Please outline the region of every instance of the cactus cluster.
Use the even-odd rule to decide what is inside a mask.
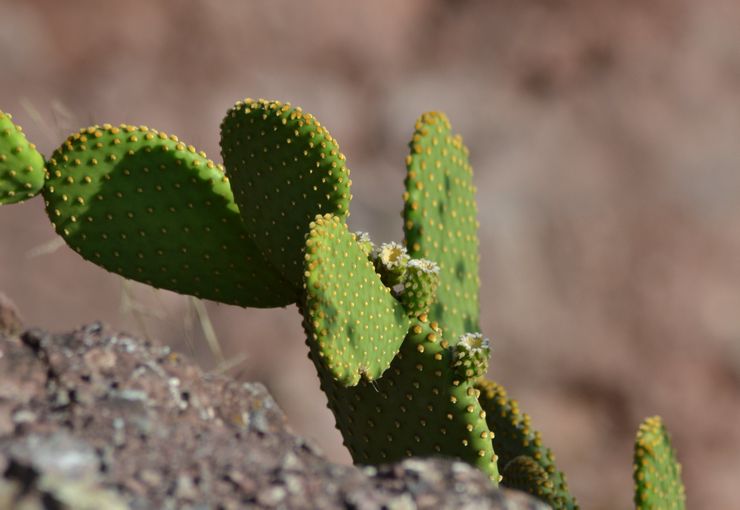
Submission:
[[[70,136],[46,161],[6,114],[0,113],[0,203],[14,203],[41,193],[55,230],[80,256],[125,277],[185,294],[241,306],[276,307],[295,303],[302,316],[310,356],[345,444],[357,464],[377,464],[414,456],[446,456],[464,460],[480,468],[497,484],[525,490],[561,510],[578,508],[563,475],[555,466],[553,456],[518,405],[500,385],[486,379],[491,346],[479,329],[479,298],[477,209],[467,149],[442,113],[425,113],[416,123],[406,163],[403,243],[392,242],[375,245],[365,233],[352,233],[347,226],[351,196],[350,171],[335,139],[313,116],[287,103],[246,99],[231,107],[221,125],[222,166],[172,135],[142,126],[93,125]],[[635,450],[635,501],[639,508],[683,508],[684,495],[679,468],[665,430],[657,417],[641,425]]]

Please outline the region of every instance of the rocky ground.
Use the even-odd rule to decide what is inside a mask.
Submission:
[[[272,396],[258,383],[242,383],[226,377],[205,375],[195,364],[171,350],[94,323],[67,334],[51,334],[38,329],[23,330],[11,303],[0,293],[0,510],[240,509],[245,508],[296,509],[460,509],[543,510],[547,507],[517,492],[493,490],[486,476],[461,462],[410,459],[400,464],[364,469],[328,462],[313,443],[292,433]]]

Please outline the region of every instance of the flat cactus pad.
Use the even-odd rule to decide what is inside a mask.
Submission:
[[[677,461],[675,451],[672,447],[670,437],[660,417],[656,416],[647,419],[640,425],[635,444],[634,463],[635,505],[638,510],[685,510],[685,491],[681,478],[681,466]]]
[[[221,145],[224,164],[232,183],[236,201],[241,211],[246,228],[266,259],[298,289],[302,286],[304,238],[315,215],[331,213],[343,219],[348,215],[350,192],[349,170],[336,142],[322,125],[311,115],[289,105],[274,101],[245,99],[229,110],[221,125]]]
[[[0,111],[0,204],[7,204],[19,202],[32,197],[39,193],[44,183],[44,158],[36,149],[34,144],[28,142],[20,126],[13,123],[11,115]]]
[[[546,471],[541,465],[532,458],[525,455],[521,455],[508,462],[502,471],[502,479],[506,481],[506,487],[523,491],[535,496],[541,500],[548,502],[553,500],[557,497],[554,493],[555,488]]]
[[[554,510],[575,510],[579,507],[569,491],[565,476],[556,468],[551,450],[543,445],[540,433],[531,427],[530,418],[527,414],[520,411],[517,401],[509,398],[504,388],[495,382],[480,379],[476,386],[480,392],[480,404],[486,412],[488,424],[494,433],[493,446],[499,457],[499,466],[503,474],[502,485],[509,486],[506,476],[507,465],[519,457],[528,457],[541,466],[543,472],[527,468],[529,461],[518,460],[510,473],[517,473],[517,480],[512,483],[511,487],[525,489],[519,485],[527,472],[531,475],[532,490],[531,495],[542,499],[552,506]],[[545,473],[548,479],[547,483],[542,484],[541,473]]]
[[[48,214],[58,233],[83,257],[120,275],[158,287],[230,304],[261,307],[283,306],[297,301],[297,294],[263,259],[244,229],[226,177],[221,167],[175,137],[149,128],[123,125],[116,127],[106,124],[85,129],[71,136],[53,154],[48,163],[48,180],[43,190]]]
[[[377,379],[386,370],[397,353],[409,327],[409,321],[403,308],[383,284],[356,238],[338,216],[327,215],[317,217],[310,225],[310,232],[306,243],[305,266],[306,319],[309,327],[309,345],[318,360],[339,383],[346,385],[356,385],[362,376],[367,380]]]
[[[425,113],[417,122],[406,163],[407,169],[404,215],[404,230],[407,247],[412,258],[426,258],[434,261],[440,265],[440,279],[436,303],[432,306],[429,317],[441,323],[451,339],[470,331],[479,331],[479,251],[477,209],[472,181],[472,169],[468,161],[468,152],[460,137],[452,134],[449,122],[442,113]]]

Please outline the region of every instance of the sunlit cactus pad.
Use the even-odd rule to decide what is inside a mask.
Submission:
[[[411,258],[429,258],[440,265],[440,283],[437,292],[437,302],[430,311],[430,318],[443,324],[447,334],[453,339],[468,331],[479,331],[479,252],[477,212],[471,167],[468,161],[468,152],[459,135],[452,135],[449,122],[444,114],[432,112],[422,115],[417,122],[410,146],[411,152],[407,159],[407,171],[404,213],[404,228],[406,244]]]
[[[311,115],[289,105],[274,101],[245,99],[229,110],[221,125],[221,147],[224,164],[232,183],[236,201],[243,215],[245,226],[259,247],[264,258],[271,261],[287,280],[299,290],[302,282],[304,237],[316,214],[330,213],[342,218],[348,215],[350,196],[349,170],[336,142],[322,125]]]
[[[328,373],[318,370],[322,385],[345,443],[357,464],[376,464],[390,462],[412,456],[445,456],[461,459],[483,470],[497,484],[499,476],[485,413],[478,402],[478,392],[472,383],[458,378],[451,369],[451,353],[439,327],[426,321],[426,316],[414,322],[398,354],[389,368],[380,379],[372,382],[361,380],[357,386],[349,388],[338,385]]]
[[[314,358],[324,365],[336,380],[345,385],[357,385],[361,376],[368,380],[377,379],[386,370],[397,353],[409,327],[409,321],[402,306],[391,294],[389,288],[385,287],[353,234],[349,232],[346,225],[339,217],[327,214],[316,218],[310,225],[310,233],[306,242],[305,275],[306,314],[310,333],[309,346],[316,352]]]
[[[685,510],[685,491],[681,478],[681,466],[678,462],[668,433],[660,417],[655,416],[645,420],[640,426],[635,443],[634,463],[635,503],[637,510]]]
[[[503,387],[493,381],[479,380],[477,387],[480,391],[480,404],[486,412],[488,424],[495,434],[493,442],[494,449],[499,457],[499,467],[504,475],[502,485],[509,486],[505,475],[509,463],[522,456],[529,457],[542,467],[543,472],[547,474],[548,483],[543,485],[537,482],[540,476],[539,471],[530,469],[525,470],[521,459],[517,460],[518,466],[511,468],[520,479],[514,486],[521,489],[521,477],[528,472],[535,476],[532,487],[540,488],[530,493],[534,496],[540,497],[556,510],[563,509],[573,510],[579,507],[569,492],[565,476],[555,467],[553,453],[542,444],[540,433],[531,427],[530,418],[527,414],[520,411],[517,401],[510,399]]]
[[[0,204],[7,204],[19,202],[37,195],[44,183],[44,158],[36,149],[35,145],[28,142],[20,126],[13,123],[11,115],[0,111]]]
[[[90,127],[71,136],[53,154],[48,163],[49,178],[43,190],[49,217],[68,244],[85,258],[120,275],[158,287],[231,304],[262,307],[282,306],[296,301],[297,295],[262,258],[244,229],[226,177],[221,167],[175,137],[144,127],[103,125]]]

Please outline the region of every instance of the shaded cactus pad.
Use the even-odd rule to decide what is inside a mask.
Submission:
[[[685,491],[681,478],[681,466],[677,461],[675,451],[671,445],[670,437],[660,417],[654,416],[645,420],[639,427],[635,444],[634,461],[635,505],[638,510],[685,510]]]
[[[468,331],[479,331],[479,244],[477,234],[477,208],[475,200],[475,189],[472,183],[472,169],[468,161],[468,152],[459,135],[452,135],[449,121],[442,113],[423,114],[417,122],[410,146],[411,152],[406,161],[407,171],[404,213],[404,228],[406,244],[411,258],[429,258],[440,265],[440,280],[436,304],[431,307],[430,318],[444,324],[445,332],[453,339]]]
[[[113,272],[158,287],[231,304],[261,307],[283,306],[296,301],[296,294],[262,258],[244,229],[227,180],[221,167],[175,137],[152,129],[123,125],[116,127],[106,124],[85,129],[71,136],[53,153],[48,166],[49,179],[43,191],[48,214],[58,233],[83,257]]]
[[[531,457],[525,455],[521,455],[508,462],[502,471],[502,479],[506,481],[506,487],[519,490],[535,496],[539,499],[546,502],[553,501],[556,497],[554,490],[554,485],[545,469]]]
[[[494,434],[493,446],[499,458],[499,466],[504,474],[501,485],[510,486],[505,476],[507,465],[519,457],[527,456],[542,467],[543,472],[547,474],[548,483],[529,494],[544,500],[555,510],[563,509],[574,510],[578,508],[576,501],[569,492],[565,475],[556,469],[552,452],[542,444],[540,433],[531,427],[530,417],[519,410],[517,401],[510,399],[502,386],[494,382],[481,379],[476,386],[480,392],[480,405],[486,412],[488,425]],[[536,482],[542,476],[538,470],[526,469],[534,476],[532,483]],[[518,477],[524,473],[523,469],[527,465],[521,464],[515,468]],[[520,478],[511,485],[515,487],[521,482]],[[517,463],[523,463],[520,459]],[[540,487],[539,483],[534,486]]]
[[[317,217],[310,225],[310,233],[306,241],[305,270],[306,318],[309,331],[309,345],[315,353],[314,359],[319,361],[339,383],[346,385],[356,385],[362,376],[368,380],[377,379],[387,369],[403,341],[409,326],[409,321],[403,308],[383,284],[356,238],[338,216],[327,215]]]
[[[324,127],[311,115],[289,105],[274,101],[245,99],[229,110],[221,125],[221,147],[224,164],[232,183],[236,201],[241,211],[246,229],[259,247],[264,258],[268,260],[299,290],[302,282],[304,241],[310,224],[316,215],[330,213],[342,218],[348,215],[350,188],[349,170],[336,142]]]
[[[13,123],[11,115],[0,111],[0,204],[7,204],[19,202],[35,196],[41,189],[44,184],[44,158],[36,149],[35,145],[28,142],[20,126]]]
[[[414,321],[400,351],[389,368],[380,379],[370,382],[363,380],[355,387],[342,387],[325,371],[318,369],[321,383],[347,447],[356,464],[378,464],[396,461],[413,456],[443,456],[457,458],[477,467],[488,474],[494,484],[498,484],[499,474],[486,416],[478,401],[479,393],[471,383],[457,377],[451,367],[451,351],[438,326],[422,316]]]

